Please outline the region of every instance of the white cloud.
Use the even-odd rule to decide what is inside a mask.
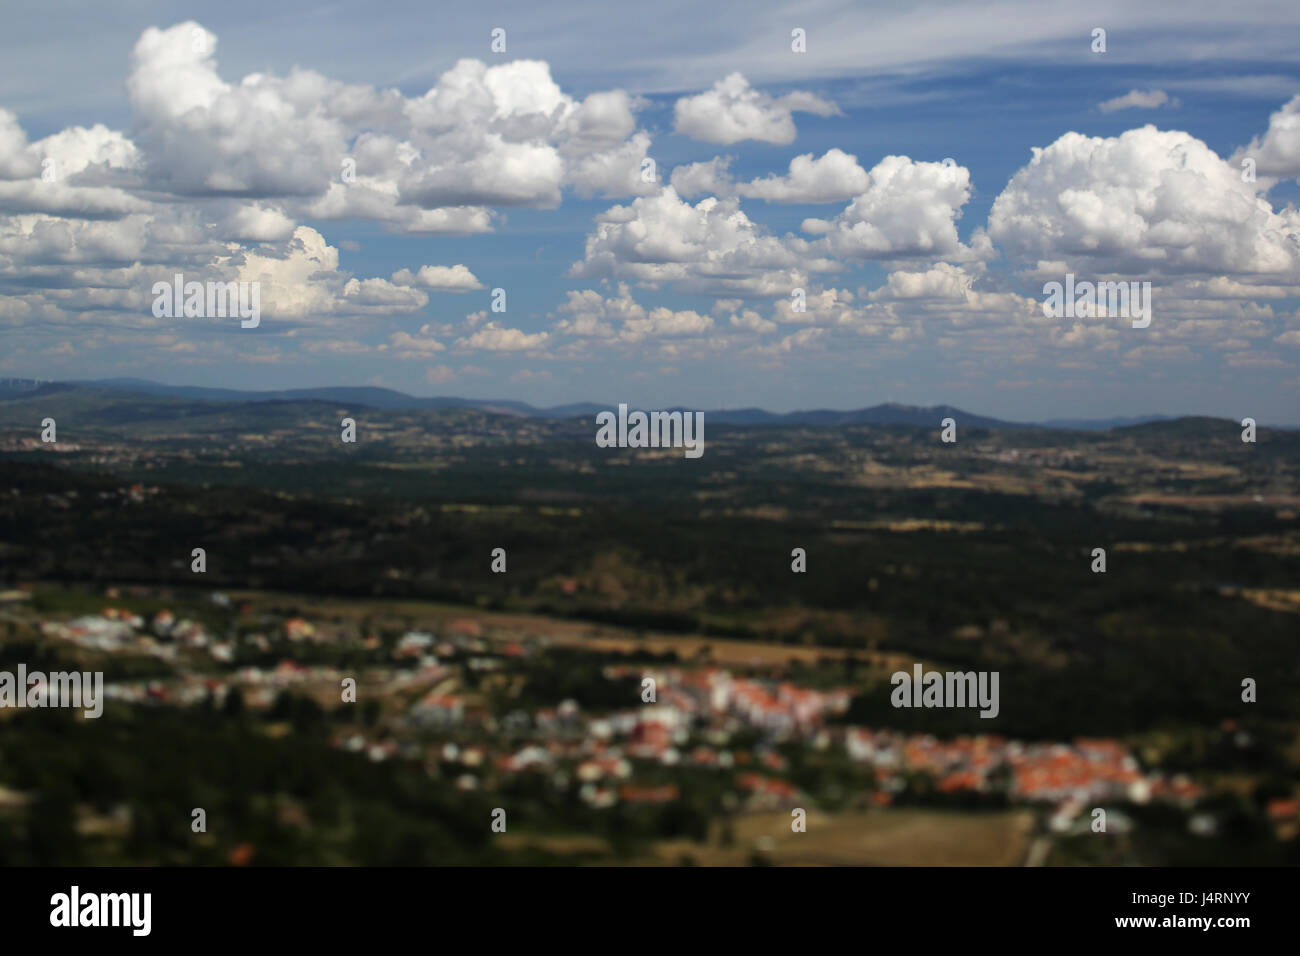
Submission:
[[[1167,93],[1161,90],[1143,91],[1134,89],[1126,94],[1110,99],[1098,104],[1098,109],[1104,113],[1108,113],[1120,110],[1136,108],[1145,109],[1157,108],[1168,103],[1174,106],[1178,105],[1176,100],[1171,102]]]
[[[0,323],[25,335],[112,316],[136,328],[157,326],[148,308],[150,284],[175,273],[261,280],[265,315],[295,321],[262,329],[298,337],[310,353],[352,355],[377,347],[345,336],[309,340],[314,327],[337,331],[341,319],[411,314],[427,307],[430,293],[484,288],[464,264],[400,269],[387,278],[353,275],[339,267],[338,247],[301,220],[370,220],[405,234],[482,234],[506,224],[497,207],[553,207],[568,193],[632,200],[599,215],[572,275],[617,282],[617,293],[571,292],[548,333],[506,328],[477,311],[460,327],[435,323],[390,335],[378,351],[426,362],[449,348],[528,352],[559,343],[561,356],[588,343],[683,358],[755,347],[772,356],[869,335],[892,343],[931,336],[938,345],[996,352],[1015,328],[1014,361],[1025,361],[1038,345],[1146,360],[1185,356],[1190,348],[1219,349],[1238,367],[1267,367],[1266,349],[1296,345],[1295,318],[1270,303],[1300,294],[1300,213],[1260,198],[1269,177],[1300,178],[1300,96],[1273,113],[1267,130],[1229,163],[1187,133],[1136,130],[1108,139],[1069,134],[1039,151],[998,196],[987,226],[960,242],[956,224],[972,190],[966,169],[891,155],[868,171],[842,148],[798,155],[769,175],[735,183],[729,156],[675,167],[669,185],[641,182],[641,163],[651,155],[651,134],[637,127],[641,102],[623,90],[597,91],[579,101],[563,91],[542,61],[458,61],[421,97],[340,82],[309,70],[222,79],[217,70],[215,37],[191,23],[141,35],[128,76],[133,138],[101,125],[68,128],[31,143],[13,114],[0,109]],[[1035,303],[1009,291],[983,268],[995,238],[1021,277],[1077,272],[1157,279],[1156,317],[1142,351],[1123,352],[1114,322],[1044,323]],[[812,93],[768,96],[735,72],[706,92],[676,101],[677,131],[713,142],[792,143],[795,111],[832,115],[837,107]],[[753,198],[775,203],[848,203],[840,215],[804,221],[807,238],[773,234],[740,209]],[[820,276],[872,258],[886,263],[886,279],[875,291],[818,288]],[[710,308],[637,303],[624,283],[720,297]],[[182,356],[220,354],[188,338],[197,325],[157,336],[152,347]],[[1099,105],[1103,112],[1174,104],[1162,90],[1134,91]],[[1238,157],[1248,153],[1259,161],[1260,184],[1241,184]],[[808,288],[809,311],[793,313],[788,293]],[[258,344],[248,359],[278,362],[285,354]],[[825,30],[809,33],[818,57],[832,40]],[[208,48],[194,52],[195,29]],[[781,325],[803,325],[782,338]]]
[[[306,69],[284,75],[252,74],[230,83],[217,74],[215,35],[189,22],[141,33],[132,55],[127,85],[135,142],[104,126],[72,127],[31,143],[13,114],[0,109],[0,281],[8,292],[23,280],[3,319],[30,324],[94,310],[97,320],[115,312],[128,323],[157,324],[148,307],[152,280],[177,273],[259,282],[265,316],[323,324],[340,317],[403,315],[427,306],[429,291],[465,291],[484,287],[463,264],[397,271],[392,280],[352,275],[339,269],[338,250],[314,229],[294,225],[298,219],[373,219],[391,231],[428,235],[489,232],[499,216],[489,205],[555,205],[566,181],[606,195],[636,194],[638,185],[621,183],[649,149],[649,135],[635,130],[638,101],[622,91],[596,92],[579,103],[561,91],[540,61],[513,61],[490,67],[473,59],[459,61],[422,97],[338,82]],[[489,327],[479,338],[487,348],[510,348],[540,340]],[[408,348],[435,349],[429,342],[403,343]]]
[[[702,316],[691,310],[675,311],[662,306],[650,311],[645,318],[629,320],[625,325],[625,331],[622,337],[630,341],[637,341],[649,337],[678,336],[699,334],[707,331],[713,327],[713,319],[707,315]]]
[[[605,198],[623,198],[632,196],[653,194],[661,188],[658,178],[658,170],[654,167],[655,177],[643,177],[643,169],[652,169],[645,165],[651,142],[648,134],[639,131],[619,147],[571,159],[565,181],[574,185],[575,194],[586,199],[598,195]]]
[[[1249,145],[1237,151],[1232,158],[1233,165],[1240,169],[1242,159],[1249,157],[1255,159],[1257,176],[1266,178],[1295,179],[1300,183],[1300,94],[1298,94],[1270,116],[1268,128],[1262,137],[1254,137]]]
[[[887,277],[886,285],[872,293],[871,299],[942,299],[965,301],[971,288],[973,278],[959,267],[942,262],[923,272],[897,271],[891,272]]]
[[[992,239],[1021,260],[1060,260],[1074,269],[1133,276],[1143,274],[1217,273],[1241,276],[1294,276],[1300,265],[1300,245],[1287,237],[1300,231],[1300,214],[1292,206],[1277,212],[1241,179],[1240,172],[1187,132],[1161,131],[1150,125],[1106,139],[1069,132],[1046,148],[1035,148],[1030,163],[1017,172],[992,205],[988,230]]]
[[[731,180],[728,170],[732,161],[732,157],[715,157],[708,161],[680,165],[674,168],[671,177],[671,185],[681,197],[690,198],[701,195],[728,196],[734,192],[734,184]]]
[[[747,309],[731,315],[729,319],[730,325],[734,328],[750,332],[767,333],[776,331],[778,327],[775,322],[765,319],[754,310]]]
[[[647,133],[636,129],[635,112],[643,103],[621,90],[592,93],[571,113],[563,125],[558,147],[567,164],[565,183],[573,186],[579,197],[622,198],[653,193],[660,188],[657,178],[649,182],[642,181],[643,162],[648,156],[651,140]]]
[[[303,215],[314,219],[333,220],[361,219],[381,222],[390,231],[407,234],[440,235],[472,235],[492,232],[494,220],[498,214],[482,206],[458,206],[425,210],[414,205],[399,205],[400,196],[396,182],[358,175],[354,184],[331,183],[323,195],[303,206]]]
[[[807,219],[801,227],[808,233],[825,236],[818,244],[837,255],[850,258],[877,259],[923,256],[931,258],[972,255],[959,241],[956,224],[961,208],[970,198],[970,175],[966,167],[933,162],[916,162],[905,156],[886,156],[866,174],[866,187],[835,220]]]
[[[795,236],[777,237],[767,234],[741,211],[737,200],[709,197],[694,205],[681,199],[670,185],[654,196],[637,198],[628,206],[614,206],[598,217],[596,230],[587,237],[584,258],[571,269],[571,275],[587,278],[629,278],[652,284],[670,282],[684,291],[748,296],[782,294],[805,283],[808,273],[836,269],[836,262],[815,253],[810,243]]]
[[[640,103],[622,90],[596,92],[579,103],[559,89],[545,61],[515,60],[491,66],[474,59],[461,59],[424,95],[408,99],[397,91],[341,83],[309,70],[294,69],[286,77],[252,73],[237,83],[225,82],[216,71],[216,37],[190,21],[164,30],[149,28],[136,44],[127,85],[143,159],[153,186],[187,196],[223,195],[296,201],[289,214],[325,218],[374,218],[403,233],[477,233],[491,228],[488,207],[556,207],[567,183],[584,194],[633,195],[647,191],[639,180],[640,162],[649,147],[649,135],[636,131],[635,110]],[[0,122],[0,160],[12,149]],[[205,40],[205,50],[194,52],[195,35]]]
[[[811,153],[798,156],[791,160],[787,176],[772,176],[740,185],[735,189],[739,195],[782,203],[818,203],[841,202],[866,192],[870,186],[869,174],[858,164],[856,157],[833,147],[817,160]]]
[[[102,126],[73,127],[28,146],[22,130],[0,115],[0,150],[16,149],[41,163],[6,162],[8,172],[26,172],[28,177],[0,181],[0,284],[23,278],[26,291],[20,321],[52,321],[94,310],[99,321],[111,316],[132,325],[155,326],[169,322],[152,316],[152,283],[180,272],[194,278],[260,282],[260,308],[267,317],[329,320],[337,317],[388,315],[414,311],[428,303],[426,293],[380,279],[355,277],[338,269],[338,252],[315,230],[298,226],[277,206],[260,201],[202,198],[186,202],[170,201],[143,187],[137,174],[141,156],[135,145]],[[256,250],[241,247],[245,242],[262,244]]]
[[[235,264],[235,279],[260,282],[261,309],[265,316],[295,319],[348,315],[388,315],[414,312],[426,305],[429,297],[422,291],[397,285],[381,278],[356,279],[338,271],[338,250],[327,243],[322,235],[308,226],[299,226],[283,248],[260,251],[244,251]]]
[[[748,140],[787,145],[795,140],[796,132],[792,114],[797,111],[823,116],[835,115],[840,111],[832,102],[807,92],[796,92],[777,98],[753,89],[741,73],[732,73],[717,82],[710,91],[678,99],[674,106],[675,131],[701,141],[726,145]]]
[[[402,200],[429,208],[471,205],[557,207],[561,201],[560,187],[565,173],[563,158],[553,146],[536,142],[513,142],[496,132],[480,132],[471,136],[475,140],[473,154],[457,161],[433,164],[412,171],[400,180]]]
[[[488,351],[520,351],[540,348],[549,337],[549,333],[544,332],[529,334],[517,329],[503,327],[494,321],[489,321],[471,335],[457,340],[456,347],[463,349],[478,349]]]
[[[237,85],[226,84],[217,74],[214,56],[217,38],[191,21],[165,30],[149,27],[134,48],[127,84],[138,143],[143,146],[150,182],[157,187],[189,195],[296,196],[322,193],[340,159],[347,154],[348,134],[345,122],[325,108],[325,100],[346,92],[345,87],[309,71],[294,71],[287,79],[253,73]],[[203,38],[205,52],[194,51],[195,33]]]
[[[88,219],[117,219],[149,210],[149,202],[132,194],[139,155],[134,145],[119,133],[97,123],[93,128],[70,127],[31,144],[13,113],[0,109],[0,210],[11,213],[45,213],[52,216]]]
[[[222,222],[218,237],[227,239],[258,242],[286,240],[293,235],[295,223],[279,209],[265,206],[259,203],[240,206]]]
[[[408,269],[400,269],[392,275],[392,280],[396,285],[417,286],[441,292],[462,292],[480,290],[485,287],[463,263],[452,266],[440,266],[424,265],[414,274]]]
[[[773,317],[778,323],[785,324],[832,326],[851,326],[857,323],[860,317],[859,310],[853,306],[855,295],[848,290],[827,288],[816,290],[805,290],[802,311],[796,311],[794,296],[787,296],[776,300]]]
[[[0,180],[0,208],[9,213],[44,213],[51,216],[84,219],[119,219],[133,213],[149,212],[150,204],[121,189],[114,187],[83,187],[59,181],[47,182],[37,179],[8,181]]]
[[[759,356],[778,357],[788,355],[797,350],[804,350],[821,345],[829,333],[826,328],[812,327],[801,329],[790,334],[771,344],[754,346],[748,350],[748,354]]]
[[[30,150],[26,134],[13,113],[0,107],[0,178],[30,178],[38,175],[41,170],[40,159],[35,152]]]
[[[415,335],[402,331],[395,332],[389,336],[388,344],[379,347],[381,351],[391,350],[398,359],[426,359],[440,352],[444,351],[446,347],[433,336],[433,331],[430,325],[424,324]]]
[[[581,153],[595,153],[615,147],[633,135],[636,130],[635,112],[641,103],[621,89],[593,93],[586,97],[577,109],[568,114],[565,122],[566,148]]]
[[[574,337],[616,340],[622,343],[637,343],[643,340],[698,335],[708,332],[714,325],[713,318],[690,310],[674,310],[664,307],[647,309],[634,300],[626,284],[619,283],[617,297],[606,298],[594,290],[569,291],[565,302],[556,311],[566,317],[555,322],[556,333]]]

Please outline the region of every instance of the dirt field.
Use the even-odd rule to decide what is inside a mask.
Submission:
[[[701,865],[747,865],[759,845],[762,855],[776,865],[980,866],[1015,866],[1024,863],[1033,816],[1027,811],[982,814],[906,809],[858,813],[825,814],[809,812],[806,833],[793,833],[789,813],[758,814],[737,819],[734,824],[734,845],[727,849],[717,844],[718,832],[711,834],[710,844],[702,847],[687,841],[668,841],[656,847],[657,862],[676,865],[685,854]]]
[[[231,600],[250,603],[256,607],[277,606],[281,607],[298,606],[318,621],[339,618],[350,622],[370,618],[378,625],[404,626],[408,620],[415,629],[436,627],[457,620],[477,620],[489,640],[499,630],[506,637],[546,636],[555,646],[572,646],[612,652],[649,651],[656,653],[673,651],[686,660],[708,650],[709,659],[721,665],[769,665],[793,661],[815,662],[819,658],[841,659],[850,655],[881,668],[911,667],[912,659],[899,655],[814,645],[792,645],[691,635],[645,632],[643,637],[621,628],[532,615],[492,612],[431,602],[351,599],[337,599],[253,591],[230,591]]]
[[[622,861],[614,859],[606,841],[598,837],[567,835],[502,835],[502,845],[512,850],[531,845],[561,855],[600,856],[599,863],[641,866],[676,866],[688,861],[700,866],[749,866],[754,862],[756,853],[775,866],[1020,866],[1026,862],[1034,817],[1028,810],[993,813],[967,813],[910,809],[894,809],[857,813],[808,813],[806,833],[791,832],[789,815],[781,812],[744,815],[732,820],[732,845],[722,846],[722,823],[713,824],[707,845],[683,839],[659,842],[646,855]]]
[[[719,845],[720,827],[715,824],[709,844],[702,846],[687,840],[666,841],[655,846],[653,855],[632,861],[636,865],[679,865],[686,857],[703,866],[749,866],[757,853],[776,866],[1020,866],[1026,859],[1033,815],[1025,811],[974,814],[908,809],[855,813],[828,814],[809,812],[806,833],[791,832],[791,817],[786,813],[757,814],[739,818],[733,822],[734,842],[729,848]]]

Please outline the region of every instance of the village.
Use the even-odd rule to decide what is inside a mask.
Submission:
[[[986,733],[949,737],[843,723],[856,689],[800,687],[773,665],[746,670],[732,666],[602,662],[591,692],[530,704],[525,689],[552,650],[546,635],[496,632],[471,616],[447,619],[438,626],[379,634],[295,615],[276,618],[216,592],[201,615],[183,616],[166,608],[143,614],[112,600],[98,613],[39,621],[42,638],[75,651],[85,661],[137,658],[164,665],[158,676],[105,681],[109,721],[113,705],[184,708],[235,706],[273,720],[289,712],[288,699],[311,699],[329,719],[331,745],[372,763],[399,760],[421,762],[431,777],[464,792],[508,787],[513,779],[571,792],[590,809],[673,803],[682,797],[682,773],[714,775],[738,792],[742,811],[816,806],[820,795],[802,789],[789,771],[806,756],[844,762],[863,784],[850,806],[879,810],[920,800],[957,805],[972,799],[1039,808],[1051,833],[1082,832],[1094,807],[1107,807],[1122,827],[1122,807],[1162,802],[1186,814],[1191,832],[1214,833],[1214,815],[1196,810],[1206,790],[1187,776],[1144,765],[1120,740],[1020,741]],[[196,618],[225,613],[239,624],[220,634]],[[1296,808],[1270,808],[1284,823]]]

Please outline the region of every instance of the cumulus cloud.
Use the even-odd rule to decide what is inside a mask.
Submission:
[[[30,150],[27,137],[16,116],[11,111],[0,108],[0,178],[10,179],[29,178],[38,175],[41,169],[40,158],[35,151]]]
[[[671,185],[681,197],[690,198],[701,195],[728,196],[734,192],[734,184],[730,178],[729,169],[732,157],[716,157],[708,161],[679,165],[671,173]]]
[[[168,209],[144,212],[102,221],[69,215],[11,215],[0,218],[0,274],[14,275],[54,264],[111,266],[140,262],[194,264],[207,261],[224,251],[224,245],[213,240],[203,228],[194,210]]]
[[[423,291],[396,284],[381,278],[357,279],[339,271],[338,250],[327,243],[322,235],[308,226],[299,226],[282,249],[243,250],[235,269],[235,278],[239,281],[260,282],[262,314],[273,317],[298,319],[334,315],[388,315],[414,312],[426,305],[429,299]]]
[[[774,309],[774,319],[783,324],[830,325],[851,325],[856,321],[857,311],[852,305],[856,296],[850,291],[832,288],[826,288],[813,291],[805,290],[802,298],[792,295],[777,300]]]
[[[43,171],[48,161],[55,178],[62,178],[90,173],[103,174],[137,169],[141,156],[135,145],[121,133],[99,123],[90,128],[75,126],[64,129],[28,146],[30,154],[40,159]],[[88,185],[93,182],[89,175],[82,178]]]
[[[399,190],[396,182],[358,174],[353,184],[331,183],[325,193],[302,207],[305,217],[324,220],[368,220],[382,223],[389,232],[418,235],[472,235],[492,232],[499,213],[482,206],[460,206],[432,209],[423,209],[413,205],[399,205]]]
[[[1295,179],[1300,183],[1300,93],[1271,115],[1266,132],[1261,136],[1254,137],[1249,145],[1237,151],[1232,158],[1233,165],[1240,169],[1242,159],[1254,158],[1257,176],[1266,178]]]
[[[0,109],[0,322],[8,329],[37,330],[115,314],[157,332],[156,349],[201,358],[208,350],[154,321],[148,307],[151,282],[182,271],[196,278],[258,280],[267,322],[258,334],[302,335],[307,351],[345,356],[371,350],[426,363],[430,385],[470,371],[429,364],[448,349],[574,356],[587,343],[689,360],[702,354],[751,354],[776,361],[801,349],[833,348],[849,336],[876,336],[880,347],[927,337],[941,346],[997,351],[1014,328],[1016,362],[1044,343],[1086,362],[1088,349],[1133,361],[1186,357],[1190,349],[1217,348],[1233,368],[1268,368],[1267,349],[1298,346],[1297,317],[1269,304],[1300,294],[1300,212],[1262,199],[1273,179],[1300,178],[1300,95],[1273,114],[1267,129],[1227,163],[1192,135],[1147,127],[1105,139],[1069,133],[1035,153],[999,194],[986,224],[961,243],[956,226],[973,188],[967,169],[888,155],[869,170],[841,148],[801,154],[764,176],[737,182],[725,155],[643,177],[654,144],[636,117],[645,104],[622,90],[596,91],[579,100],[563,91],[543,61],[457,61],[422,96],[340,82],[309,70],[222,78],[217,67],[215,35],[188,23],[144,32],[131,55],[127,87],[132,116],[130,136],[102,125],[73,126],[32,142],[13,114]],[[368,220],[399,234],[474,235],[503,227],[512,208],[553,208],[568,194],[622,201],[599,215],[570,274],[617,287],[569,292],[547,332],[508,328],[481,311],[456,324],[426,323],[416,332],[383,330],[367,343],[348,335],[308,341],[312,328],[336,330],[350,319],[410,315],[427,307],[431,295],[484,289],[466,265],[421,265],[378,278],[352,274],[339,266],[339,247],[301,222]],[[1157,317],[1138,352],[1113,321],[1045,322],[1039,308],[985,268],[1001,252],[1021,281],[1061,277],[1066,271],[1158,280]],[[793,143],[795,111],[832,116],[835,105],[809,92],[768,96],[737,73],[674,105],[676,131],[711,143]],[[806,237],[774,234],[741,209],[752,202],[847,204],[801,224]],[[885,264],[885,280],[872,290],[823,288],[824,275],[874,260]],[[691,308],[636,302],[628,285],[719,298]],[[1133,91],[1098,105],[1103,112],[1177,104],[1162,91]],[[280,362],[284,353],[261,343],[248,349],[249,361]],[[1260,183],[1241,183],[1240,159],[1256,159]],[[790,292],[807,289],[807,311],[795,312]]]
[[[1045,148],[1035,148],[1030,163],[1017,172],[994,202],[989,218],[988,235],[1013,255],[1026,261],[1053,260],[1104,273],[1127,274],[1215,273],[1242,276],[1294,276],[1300,264],[1300,246],[1290,237],[1300,232],[1300,214],[1292,207],[1276,212],[1241,177],[1240,172],[1187,132],[1161,131],[1149,125],[1107,139],[1069,132]]]
[[[858,163],[856,157],[834,147],[817,160],[811,153],[795,157],[790,163],[788,174],[784,176],[772,176],[737,186],[738,195],[782,203],[828,203],[845,201],[867,191],[872,183],[868,174]]]
[[[225,218],[219,228],[219,237],[233,240],[262,242],[288,239],[294,233],[295,223],[279,209],[256,203],[241,205]]]
[[[566,182],[571,183],[577,196],[588,198],[599,195],[604,198],[621,198],[630,196],[654,194],[660,187],[657,168],[647,156],[651,142],[649,134],[638,132],[620,146],[608,150],[572,158],[566,176]]]
[[[711,90],[699,94],[678,99],[674,106],[675,131],[701,141],[727,145],[746,140],[752,140],[784,145],[794,141],[796,134],[793,112],[805,112],[824,117],[838,114],[839,110],[833,103],[809,92],[795,92],[776,98],[752,88],[742,73],[732,73],[717,82]]]
[[[400,269],[392,275],[392,280],[395,284],[407,286],[416,286],[440,292],[464,292],[484,289],[483,285],[465,265],[459,264],[452,266],[440,266],[424,265],[414,274],[408,269]]]
[[[390,335],[388,344],[379,348],[383,350],[391,350],[399,359],[426,359],[445,350],[445,346],[434,337],[432,327],[428,324],[424,324],[415,335],[402,331]]]
[[[623,90],[594,92],[584,99],[577,109],[568,113],[564,119],[565,149],[587,155],[616,147],[636,132],[636,110],[644,104]]]
[[[473,152],[453,162],[432,164],[410,172],[402,178],[400,185],[402,201],[430,208],[471,205],[557,207],[561,200],[560,188],[564,174],[564,162],[554,146],[535,142],[515,142],[498,133],[484,132],[474,137],[477,141]]]
[[[623,338],[629,341],[639,341],[648,337],[674,336],[699,334],[713,327],[713,319],[708,316],[702,316],[692,310],[675,311],[664,307],[658,307],[649,311],[645,318],[631,319],[625,323]]]
[[[33,143],[13,113],[0,109],[0,290],[10,297],[0,320],[28,325],[94,310],[99,318],[116,311],[129,323],[154,323],[148,309],[151,281],[180,272],[207,279],[258,281],[266,317],[320,325],[336,318],[409,314],[428,305],[428,291],[453,292],[484,288],[464,265],[398,270],[391,279],[353,275],[339,268],[338,249],[299,220],[371,220],[396,233],[470,234],[490,231],[504,220],[495,206],[554,206],[562,188],[615,197],[640,195],[659,186],[641,182],[640,169],[651,140],[635,127],[640,101],[620,90],[595,92],[579,102],[562,91],[540,61],[512,61],[490,67],[474,59],[457,62],[422,97],[341,82],[298,68],[281,77],[263,72],[228,81],[217,72],[217,37],[194,22],[144,30],[130,55],[127,92],[132,114],[132,137],[102,125],[70,127]],[[535,341],[496,328],[481,330],[484,348],[510,348]],[[400,342],[408,350],[434,351],[430,341]]]
[[[405,232],[480,232],[488,228],[488,207],[556,207],[566,183],[592,193],[621,197],[641,193],[640,162],[649,147],[649,135],[636,132],[636,100],[623,91],[601,91],[579,102],[560,90],[544,61],[516,60],[492,66],[475,59],[461,59],[425,94],[410,99],[395,91],[339,82],[309,70],[295,69],[285,77],[251,73],[236,84],[224,81],[217,72],[217,37],[191,21],[166,29],[147,29],[135,47],[127,84],[136,130],[152,185],[180,195],[296,199],[302,213],[324,218],[374,218]],[[6,141],[0,124],[0,151]]]
[[[886,285],[872,293],[872,299],[944,299],[958,301],[965,301],[972,285],[973,278],[958,266],[942,262],[925,271],[894,271],[887,276]]]
[[[729,320],[731,327],[742,331],[760,333],[767,333],[776,331],[778,327],[776,323],[768,319],[763,318],[759,313],[751,309],[745,309],[730,315]]]
[[[597,218],[597,229],[587,237],[584,258],[572,268],[571,275],[584,278],[629,278],[650,284],[671,283],[683,291],[742,296],[783,294],[804,283],[810,273],[834,270],[839,264],[815,252],[808,241],[792,236],[778,237],[768,234],[746,216],[735,199],[706,198],[694,205],[680,198],[671,185],[656,195],[636,199],[630,206],[615,206]]]
[[[805,232],[824,236],[819,245],[837,256],[861,259],[883,259],[909,257],[967,256],[971,254],[959,241],[956,223],[962,207],[970,197],[970,174],[965,167],[932,162],[916,162],[905,156],[886,156],[867,173],[865,187],[834,220],[806,219],[802,226]],[[837,162],[847,179],[851,179],[843,159]]]
[[[976,289],[976,283],[982,280],[961,266],[939,261],[922,270],[896,270],[889,273],[884,284],[867,295],[871,302],[888,306],[888,314],[915,328],[926,328],[949,336],[960,330],[970,329],[982,335],[1000,336],[1013,329],[1025,330],[1032,326],[1042,329],[1051,324],[1042,314],[1041,302],[1004,289]],[[895,330],[895,339],[904,337]]]
[[[149,178],[158,187],[189,195],[239,195],[251,197],[313,195],[325,190],[332,170],[347,152],[348,134],[342,118],[323,108],[327,99],[348,93],[345,87],[310,71],[296,71],[285,79],[254,73],[235,86],[220,79],[215,62],[216,37],[192,21],[164,30],[151,27],[142,34],[132,54],[127,89],[135,122],[135,140],[143,146]]]
[[[623,198],[654,193],[659,188],[658,175],[643,176],[651,143],[650,134],[636,129],[635,111],[643,104],[624,91],[616,90],[590,94],[565,121],[558,147],[567,164],[565,183],[573,186],[575,193],[581,197]]]
[[[471,335],[457,339],[456,346],[462,349],[475,349],[487,351],[520,351],[538,349],[549,339],[549,333],[543,332],[528,334],[519,329],[503,327],[495,321],[489,321]]]
[[[0,181],[0,208],[9,213],[42,213],[50,216],[84,219],[120,219],[132,213],[149,212],[150,204],[117,187],[85,187],[57,181],[47,182],[37,179],[12,181]]]
[[[635,343],[650,339],[699,335],[712,329],[715,323],[711,317],[691,310],[674,310],[664,307],[648,309],[635,301],[626,283],[619,283],[617,296],[607,298],[594,290],[569,291],[565,302],[556,311],[562,317],[554,325],[556,333],[573,337],[604,339],[625,343]]]
[[[775,300],[770,321],[781,326],[803,326],[821,331],[817,336],[786,336],[776,350],[766,342],[764,355],[789,352],[805,344],[845,343],[854,338],[869,337],[894,346],[926,339],[942,344],[956,342],[958,335],[974,351],[994,350],[1010,331],[1032,333],[1041,344],[1051,344],[1051,333],[1043,334],[1045,322],[1039,301],[1000,289],[982,290],[975,287],[986,279],[972,274],[964,267],[939,261],[919,269],[900,269],[889,273],[884,284],[874,290],[816,287],[806,290],[802,300],[794,295]],[[757,316],[742,315],[732,319],[732,326],[764,332],[773,331]],[[1030,335],[1017,335],[1018,342],[1030,341]]]
[[[0,108],[0,211],[11,213],[44,213],[52,216],[88,219],[115,219],[149,210],[149,203],[130,192],[139,183],[135,171],[139,162],[139,152],[125,136],[100,124],[88,128],[73,126],[32,143],[12,113]]]

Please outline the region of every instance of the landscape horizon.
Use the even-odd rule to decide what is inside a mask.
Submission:
[[[357,386],[336,385],[264,391],[170,384],[131,378],[62,381],[12,378],[0,379],[0,398],[33,393],[40,389],[69,387],[113,390],[217,402],[334,400],[372,408],[475,408],[486,411],[570,419],[617,407],[619,403],[576,402],[540,408],[519,400],[479,399],[443,395],[415,396],[393,389],[367,385]],[[984,428],[1058,428],[1068,430],[1102,430],[1164,421],[1216,418],[1201,414],[1151,414],[1109,418],[1048,419],[1040,421],[1007,421],[969,412],[945,403],[921,406],[887,402],[851,410],[801,409],[777,413],[758,407],[706,409],[687,406],[669,406],[662,411],[702,411],[713,421],[736,425],[787,424],[830,425],[859,424],[933,424],[950,415],[961,416],[961,422]],[[1300,425],[1259,422],[1265,428],[1298,429]],[[1216,416],[1220,421],[1232,421],[1231,416]],[[631,408],[649,408],[632,404]]]

